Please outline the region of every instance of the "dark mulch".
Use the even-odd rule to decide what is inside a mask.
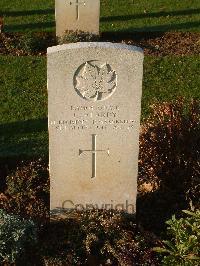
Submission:
[[[169,32],[139,33],[107,32],[100,35],[100,41],[116,42],[139,46],[143,48],[145,55],[163,56],[170,55],[200,55],[200,33],[178,32]],[[24,35],[20,33],[0,33],[0,54],[6,55],[10,54],[15,56],[28,55],[45,55],[47,47],[56,45],[56,39],[54,33],[36,33],[34,42],[34,46],[37,49],[27,49],[27,47],[23,47],[24,40]],[[43,45],[41,45],[41,40],[43,41]],[[20,48],[20,42],[22,43]]]
[[[127,44],[139,46],[143,48],[146,55],[162,56],[171,55],[183,55],[200,54],[200,33],[180,32],[167,32],[163,33],[159,32],[155,33],[140,33],[124,34],[124,36],[115,34],[103,34],[102,36],[106,39],[107,36],[110,41],[122,42]]]
[[[53,46],[56,45],[56,40],[55,36],[51,33],[47,33],[40,32],[36,33],[30,33],[26,34],[18,33],[1,33],[0,36],[0,55],[12,55],[16,56],[33,55],[45,55],[47,47]]]

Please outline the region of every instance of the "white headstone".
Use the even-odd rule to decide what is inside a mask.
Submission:
[[[49,116],[50,166],[51,190],[51,210],[62,208],[77,208],[86,209],[90,206],[101,209],[123,209],[128,212],[135,212],[137,184],[140,116],[141,110],[142,80],[143,72],[143,51],[139,48],[122,44],[100,43],[76,43],[48,48],[48,94]]]
[[[56,20],[56,35],[60,37],[61,36],[65,35],[66,30],[70,30],[74,31],[78,30],[91,33],[94,34],[99,34],[99,28],[100,6],[100,0],[55,0]]]

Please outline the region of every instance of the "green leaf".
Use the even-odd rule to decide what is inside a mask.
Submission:
[[[152,249],[154,251],[160,253],[170,253],[170,251],[165,248],[156,247]]]
[[[184,212],[186,214],[193,216],[195,216],[195,212],[194,214],[193,212],[186,210],[181,211]]]
[[[174,245],[172,245],[174,244],[169,241],[167,240],[162,242],[165,244],[175,252],[177,252],[177,247]]]

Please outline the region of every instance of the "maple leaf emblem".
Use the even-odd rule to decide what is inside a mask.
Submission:
[[[103,64],[99,66],[94,64],[96,62],[90,61],[84,64],[76,77],[75,76],[76,83],[75,87],[79,95],[85,99],[91,101],[103,100],[107,98],[115,91],[116,87],[116,72],[112,70],[110,66],[106,63]]]

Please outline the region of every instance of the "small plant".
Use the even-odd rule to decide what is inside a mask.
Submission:
[[[168,226],[167,230],[169,235],[173,238],[171,240],[163,241],[163,247],[154,248],[154,250],[160,253],[166,253],[162,261],[163,265],[191,266],[195,266],[200,264],[200,210],[198,210],[194,212],[186,211],[183,212],[189,215],[185,218],[177,219],[174,215],[170,221],[169,219],[166,223]]]
[[[73,43],[80,42],[88,42],[97,41],[99,40],[99,36],[88,32],[78,31],[80,30],[74,31],[72,31],[70,30],[65,32],[64,36],[58,38],[58,43],[61,44]]]
[[[18,258],[24,254],[27,247],[36,244],[37,240],[37,231],[33,222],[34,221],[21,219],[17,216],[6,214],[1,208],[0,211],[0,260],[1,262],[5,262],[14,263]]]

